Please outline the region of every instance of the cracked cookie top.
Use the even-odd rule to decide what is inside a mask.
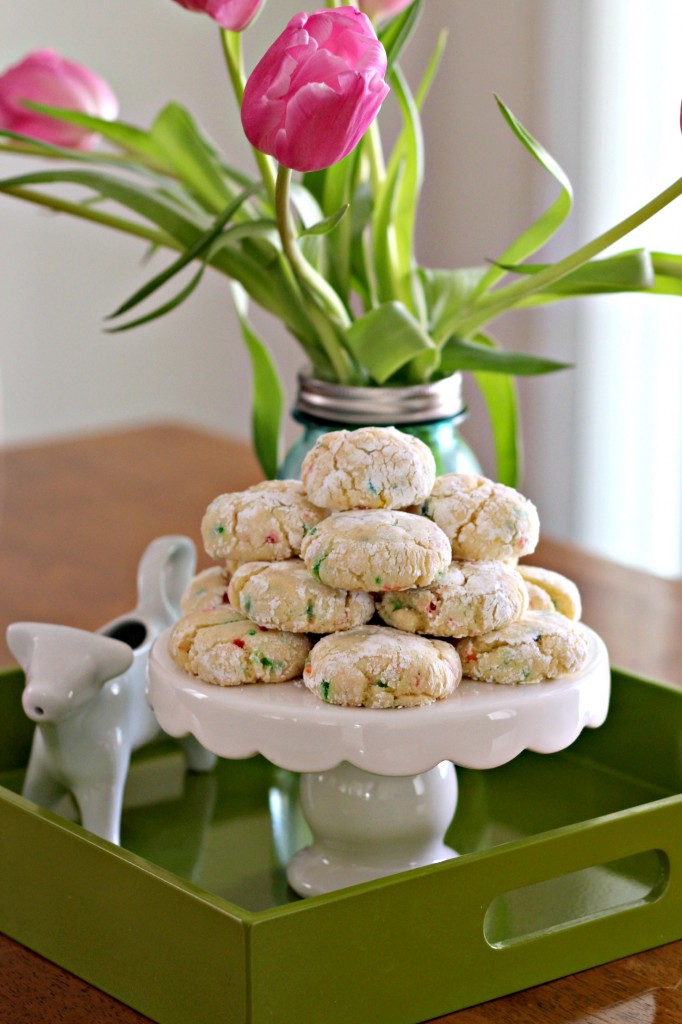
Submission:
[[[311,644],[307,636],[283,631],[261,628],[231,606],[223,610],[191,613],[180,620],[172,630],[169,642],[169,654],[183,669],[207,683],[224,686],[232,686],[255,683],[272,683],[285,682],[301,675]]]
[[[243,564],[233,575],[229,588],[230,602],[252,620],[262,626],[294,632],[322,634],[345,630],[366,623],[372,618],[375,608],[373,597],[369,593],[332,588],[315,578],[299,558],[278,562],[252,562]]]
[[[290,558],[299,554],[302,540],[306,533],[328,514],[326,510],[316,507],[306,496],[299,480],[276,480],[262,482],[243,491],[219,495],[209,504],[200,526],[207,555],[217,560],[227,559],[239,562],[252,561],[276,561]]]
[[[453,559],[488,560],[505,560],[519,558],[534,551],[539,538],[539,518],[535,506],[515,489],[475,474],[446,474],[436,479],[432,492],[422,506],[422,513],[437,524],[446,534],[451,542]]]
[[[425,587],[403,591],[397,594],[384,594],[377,603],[378,614],[387,625],[410,632],[456,638],[477,635],[499,628],[521,617],[527,609],[528,599],[522,575],[510,566],[500,561],[453,561],[451,565],[441,573],[433,583]]]
[[[364,626],[325,637],[315,645],[306,663],[303,675],[304,684],[322,700],[334,704],[383,708],[418,707],[446,697],[455,690],[462,677],[461,664],[454,646],[445,641],[434,640],[382,626]]]
[[[527,612],[524,617],[506,626],[483,635],[459,640],[456,645],[465,676],[475,680],[501,684],[536,683],[576,672],[583,668],[588,654],[588,641],[580,626],[559,613]]]
[[[351,431],[339,430],[322,435],[305,457],[301,471],[302,483],[311,501],[321,507],[336,511],[359,509],[402,509],[421,502],[430,494],[435,478],[435,460],[429,448],[417,438],[393,428],[367,427]]]
[[[405,512],[374,509],[333,513],[311,530],[303,540],[301,555],[312,575],[332,587],[373,592],[400,590],[427,585],[450,564],[450,543],[441,529],[428,519]]]

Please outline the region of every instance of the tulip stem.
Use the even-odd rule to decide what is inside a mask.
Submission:
[[[385,179],[385,165],[384,156],[379,126],[375,119],[369,127],[365,135],[365,147],[369,158],[370,174],[372,182],[372,188],[374,195],[378,194],[384,183]]]
[[[308,308],[308,313],[313,322],[339,382],[348,383],[355,375],[349,355],[342,346],[338,333],[338,328],[345,329],[350,325],[350,318],[338,295],[328,283],[305,258],[298,247],[296,230],[291,213],[290,196],[291,169],[280,165],[277,176],[275,201],[276,219],[284,253],[291,267],[307,293],[312,296],[313,302]]]
[[[220,34],[223,52],[228,73],[238,107],[241,108],[245,85],[245,77],[241,41],[241,33],[221,29]],[[269,198],[274,203],[275,199],[276,183],[275,171],[272,160],[265,154],[255,148],[251,147]]]

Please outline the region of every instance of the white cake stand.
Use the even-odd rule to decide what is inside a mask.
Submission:
[[[169,630],[159,636],[149,658],[148,698],[163,729],[172,736],[194,735],[205,748],[223,758],[240,759],[260,753],[276,766],[301,773],[301,806],[313,836],[313,844],[295,854],[286,873],[290,884],[302,896],[315,895],[458,855],[442,842],[456,808],[457,788],[454,764],[479,770],[501,766],[525,749],[548,754],[567,748],[585,727],[600,727],[607,715],[610,691],[610,671],[606,647],[596,633],[582,626],[589,642],[589,657],[581,673],[533,685],[504,686],[463,681],[453,696],[420,709],[376,710],[328,705],[308,691],[301,682],[224,688],[206,684],[181,670],[168,655]]]

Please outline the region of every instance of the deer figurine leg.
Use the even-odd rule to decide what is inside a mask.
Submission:
[[[54,809],[68,791],[67,787],[55,778],[50,768],[50,763],[41,730],[36,729],[34,733],[29,763],[22,789],[22,796],[48,809]]]
[[[117,765],[114,777],[97,783],[74,784],[73,792],[80,811],[82,825],[97,835],[115,844],[120,846],[120,824],[124,790],[128,767],[128,759]]]

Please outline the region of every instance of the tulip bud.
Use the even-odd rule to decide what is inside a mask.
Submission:
[[[26,101],[75,111],[108,120],[114,120],[119,112],[116,98],[106,82],[87,68],[67,60],[50,50],[40,50],[32,53],[0,76],[0,128],[66,148],[87,150],[96,143],[98,136],[90,131],[38,112],[24,105]]]
[[[411,4],[414,0],[357,0],[359,8],[371,18],[379,20],[393,17],[399,13]]]
[[[386,54],[368,18],[353,6],[297,14],[267,51],[247,81],[242,106],[242,123],[249,142],[256,148],[275,157],[283,166],[300,171],[320,170],[338,162],[354,148],[376,116],[389,89],[384,80],[387,62]]]
[[[184,8],[194,12],[205,13],[215,20],[223,29],[234,31],[241,31],[247,27],[257,14],[264,0],[174,0]]]

